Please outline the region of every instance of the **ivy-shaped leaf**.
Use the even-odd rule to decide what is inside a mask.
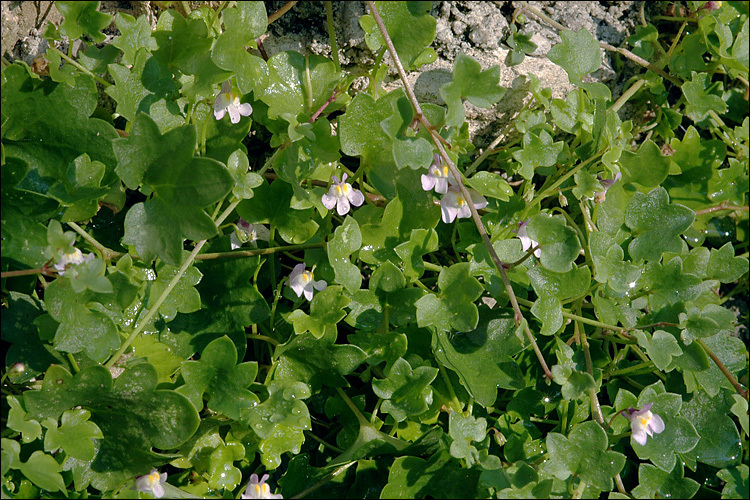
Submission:
[[[104,42],[106,36],[100,31],[109,25],[112,20],[111,16],[98,11],[100,2],[96,1],[60,1],[55,4],[57,8],[64,17],[64,20],[59,29],[61,34],[68,36],[71,41],[85,35],[89,37],[96,43]]]
[[[336,229],[332,238],[330,238],[328,245],[328,255],[329,261],[334,270],[337,282],[343,285],[349,293],[353,293],[360,289],[362,278],[358,267],[351,263],[349,259],[350,254],[360,249],[362,245],[362,238],[359,226],[356,220],[350,216],[347,216],[342,225]]]
[[[288,451],[298,455],[301,446],[305,439],[303,431],[311,429],[310,415],[306,405],[302,400],[310,397],[310,389],[305,383],[288,380],[274,380],[268,384],[269,398],[261,404],[246,412],[247,416],[244,418],[261,439],[260,449],[261,453],[261,459],[267,469],[274,469],[281,464],[281,454]]]
[[[658,146],[649,140],[642,143],[637,152],[623,151],[620,157],[620,161],[624,174],[624,182],[634,182],[646,187],[655,187],[661,185],[668,176],[670,165],[670,158],[662,155]]]
[[[56,420],[52,418],[45,419],[42,423],[47,430],[45,435],[44,444],[45,451],[54,452],[61,449],[68,455],[83,460],[90,460],[94,458],[96,452],[94,440],[103,438],[103,434],[97,425],[89,420],[91,415],[89,411],[82,409],[74,409],[63,412],[59,428]]]
[[[7,398],[7,402],[10,407],[8,414],[7,424],[8,428],[21,433],[22,443],[29,443],[38,439],[42,436],[41,426],[39,422],[32,419],[26,420],[27,413],[22,406],[21,403],[15,396],[9,395]]]
[[[479,453],[477,449],[471,445],[471,441],[481,441],[486,437],[487,427],[486,419],[482,418],[476,418],[470,415],[465,416],[452,410],[449,415],[449,433],[453,441],[450,448],[450,452],[452,457],[465,460],[469,468],[477,462]]]
[[[152,447],[162,449],[175,448],[187,440],[198,428],[199,418],[194,406],[183,396],[172,390],[156,389],[157,371],[149,364],[143,363],[128,369],[113,382],[107,369],[100,365],[84,368],[73,377],[60,366],[53,366],[46,373],[41,390],[28,391],[24,392],[24,400],[31,416],[37,419],[58,419],[64,411],[80,406],[91,412],[90,420],[100,428],[104,437],[99,442],[99,450],[93,460],[76,462],[76,467],[87,465],[100,473],[112,473],[127,476],[147,473],[153,466],[163,463],[163,458],[152,451]]]
[[[645,349],[650,358],[659,370],[667,370],[672,361],[673,357],[677,357],[683,354],[682,348],[674,335],[662,330],[658,330],[654,332],[653,336],[649,339],[647,334],[637,329],[634,333],[638,340],[639,345]]]
[[[337,333],[335,329],[330,329],[320,339],[316,339],[312,334],[304,334],[295,336],[282,346],[278,347],[276,351],[278,358],[275,374],[275,380],[288,380],[304,382],[309,385],[313,393],[318,393],[323,385],[330,387],[347,387],[348,383],[344,377],[350,373],[364,361],[367,355],[363,350],[354,345],[339,345],[335,344]]]
[[[299,309],[294,310],[287,318],[293,325],[295,334],[299,335],[309,331],[316,339],[321,339],[326,333],[333,332],[337,332],[337,324],[346,316],[346,312],[342,309],[349,304],[349,299],[343,294],[340,286],[330,286],[321,292],[315,294],[311,302],[309,315]]]
[[[669,196],[664,188],[658,187],[651,191],[646,195],[639,192],[634,193],[625,213],[625,223],[631,230],[634,237],[628,248],[633,261],[643,260],[658,261],[663,252],[679,253],[682,245],[679,235],[692,225],[695,218],[694,212],[687,207],[669,202]]]
[[[446,117],[446,124],[450,126],[457,126],[464,122],[465,112],[461,99],[465,99],[475,106],[482,108],[489,108],[501,99],[505,93],[505,89],[499,85],[500,70],[498,66],[493,66],[483,71],[480,64],[471,57],[459,52],[454,64],[452,82],[442,85],[439,91],[442,98],[448,106],[448,113]]]
[[[541,264],[547,269],[554,272],[563,273],[573,268],[573,261],[577,258],[580,246],[577,234],[573,229],[567,226],[564,218],[540,213],[530,219],[527,229],[527,233],[530,238],[538,243],[541,249]]]
[[[522,346],[515,334],[516,330],[512,317],[507,310],[491,310],[484,307],[479,309],[480,317],[477,329],[450,337],[439,329],[433,337],[432,347],[436,357],[444,366],[456,372],[462,384],[473,398],[484,407],[491,407],[497,398],[497,388],[520,389],[522,376],[517,364],[512,358],[522,350]]]
[[[373,380],[372,384],[373,390],[377,396],[385,400],[381,406],[381,410],[392,415],[397,421],[401,422],[409,416],[419,415],[427,410],[433,399],[433,391],[429,385],[437,375],[439,369],[427,366],[421,366],[413,370],[408,361],[400,357],[386,374],[387,378]]]
[[[735,257],[733,243],[729,242],[718,249],[712,248],[706,271],[707,277],[721,281],[723,283],[732,283],[748,272],[748,260],[743,257]]]
[[[394,248],[395,253],[399,256],[403,265],[403,273],[404,277],[410,280],[419,279],[423,274],[425,269],[422,257],[424,255],[438,250],[438,236],[434,229],[412,229],[409,241],[402,243]]]
[[[717,472],[717,476],[726,483],[722,491],[722,498],[731,498],[742,499],[750,484],[750,476],[749,469],[747,464],[741,464],[735,467],[723,469]]]
[[[137,19],[125,13],[119,12],[115,18],[115,23],[121,34],[114,38],[111,44],[121,50],[123,54],[121,61],[123,65],[132,65],[135,63],[137,54],[140,49],[145,49],[149,51],[154,51],[157,47],[156,41],[152,37],[152,31],[151,26],[148,21],[147,16],[141,16]]]
[[[601,49],[598,42],[591,33],[582,27],[578,32],[563,30],[559,33],[563,42],[552,47],[548,53],[548,58],[554,63],[564,68],[568,75],[571,83],[579,86],[582,82],[582,77],[598,69],[601,65]]]
[[[476,328],[479,318],[477,307],[473,302],[483,293],[483,288],[476,279],[469,275],[469,263],[460,263],[441,269],[438,279],[440,294],[428,294],[417,301],[417,320],[420,327],[433,326],[441,330],[454,329],[461,332],[470,331]]]
[[[186,383],[179,392],[189,397],[198,409],[202,409],[202,399],[206,399],[209,408],[214,411],[223,413],[231,419],[238,420],[247,409],[255,406],[259,401],[258,397],[246,388],[254,381],[258,368],[257,362],[248,362],[237,364],[237,349],[229,337],[223,336],[211,342],[203,351],[199,361],[186,361],[182,363],[181,371]]]
[[[696,122],[703,121],[711,111],[721,114],[725,113],[727,109],[727,105],[719,95],[716,95],[709,90],[711,83],[711,76],[707,73],[697,73],[691,70],[691,78],[682,85],[683,94],[688,103],[685,109],[685,114]]]
[[[549,456],[546,469],[561,481],[575,474],[593,488],[599,491],[610,491],[613,485],[613,477],[620,472],[625,464],[625,456],[619,452],[608,451],[607,436],[603,429],[597,422],[588,421],[574,427],[568,436],[553,432],[547,435],[546,443]]]
[[[683,342],[688,346],[694,339],[710,337],[717,334],[722,331],[728,332],[733,331],[733,329],[736,318],[733,312],[725,308],[715,304],[707,304],[702,310],[697,307],[690,307],[686,313],[680,313],[679,317],[680,321],[680,326],[683,330],[681,336]]]
[[[684,465],[678,461],[674,468],[671,472],[667,472],[651,465],[647,464],[641,464],[639,468],[639,484],[633,490],[633,494],[640,498],[654,498],[658,497],[667,498],[691,498],[698,490],[700,486],[697,482],[689,478],[684,478]]]
[[[437,56],[434,50],[430,46],[435,39],[436,29],[436,19],[429,14],[430,4],[390,2],[380,1],[375,4],[402,63],[407,71],[416,69],[421,66],[435,61]],[[368,14],[359,18],[359,23],[365,31],[368,46],[371,50],[376,51],[385,44],[373,16]]]
[[[437,498],[463,498],[470,492],[476,491],[480,476],[479,468],[468,469],[460,467],[459,463],[451,458],[447,450],[432,454],[428,460],[413,456],[399,456],[389,468],[388,482],[381,492],[381,498],[424,498],[429,496]]]
[[[533,177],[536,167],[548,167],[554,165],[557,161],[563,149],[564,144],[562,141],[554,142],[552,137],[545,129],[538,132],[531,132],[525,133],[523,137],[523,149],[512,152],[513,158],[518,161],[521,165],[519,172],[522,177],[529,180]]]

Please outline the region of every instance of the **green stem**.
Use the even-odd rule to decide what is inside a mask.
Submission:
[[[90,76],[100,83],[106,88],[113,85],[92,72],[70,57],[66,54],[53,47],[49,47],[48,49],[56,52],[69,63],[85,74]],[[70,45],[72,48],[72,43]]]
[[[253,339],[262,340],[271,344],[275,347],[279,346],[280,342],[273,338],[265,335],[259,334],[246,334],[246,338],[251,339]]]
[[[714,362],[720,370],[729,381],[741,397],[748,399],[748,390],[742,387],[742,386],[733,375],[711,349],[710,349],[701,338],[695,340],[703,349]]]
[[[442,266],[438,265],[432,263],[427,261],[422,261],[423,265],[426,270],[428,270],[436,272],[441,272],[443,268]]]
[[[116,258],[123,257],[124,253],[115,251],[106,247],[100,243],[74,222],[67,222],[67,225],[80,235],[100,252],[103,258],[108,261]]]
[[[643,361],[643,362],[624,368],[608,372],[609,377],[615,377],[642,371],[645,373],[653,371],[654,366],[653,362],[649,361]]]
[[[606,148],[601,150],[592,156],[573,168],[562,176],[550,186],[536,196],[528,205],[527,209],[540,202],[545,198],[554,194],[558,187],[571,177],[578,171],[594,161],[602,155],[609,148]]]
[[[336,390],[341,397],[345,403],[351,410],[355,415],[361,427],[362,426],[366,426],[373,427],[370,423],[364,416],[349,397],[342,389],[337,387]]]
[[[439,361],[437,364],[441,375],[446,385],[451,399],[451,403],[453,407],[454,411],[459,412],[459,413],[463,411],[463,406],[458,399],[454,390],[448,374],[445,368]]]
[[[195,260],[209,260],[225,258],[241,258],[272,254],[279,252],[289,252],[317,248],[325,248],[326,244],[325,242],[319,242],[317,243],[308,243],[304,244],[262,248],[250,250],[237,250],[225,252],[209,253],[202,254],[197,256]]]
[[[157,312],[160,307],[175,287],[194,260],[207,241],[203,240],[198,243],[161,294],[151,308],[135,328],[118,350],[107,362],[104,366],[109,369],[114,365],[130,346]],[[219,227],[226,217],[228,217],[241,200],[237,200],[228,206],[215,222],[215,226]]]
[[[74,357],[72,353],[67,353],[67,357],[73,369],[74,373],[74,374],[80,372],[80,368]]]
[[[332,445],[321,438],[317,436],[311,431],[305,431],[305,435],[306,435],[312,438],[316,441],[339,454],[344,452],[344,450]]]
[[[332,1],[326,1],[325,5],[327,21],[327,27],[331,49],[332,57],[335,68],[337,72],[341,72],[341,67],[339,59],[337,42],[336,40],[334,20],[332,6]]]
[[[351,466],[358,462],[356,461],[351,461],[340,466],[317,482],[317,483],[310,487],[289,498],[296,499],[302,498],[318,489],[331,480],[345,471]]]
[[[639,79],[631,85],[617,100],[610,109],[614,111],[614,112],[618,112],[625,103],[646,83],[646,79]]]

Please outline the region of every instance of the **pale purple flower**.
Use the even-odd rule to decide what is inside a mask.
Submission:
[[[350,209],[350,204],[356,206],[361,206],[364,201],[364,196],[362,192],[356,189],[352,188],[351,184],[346,182],[347,176],[345,172],[340,182],[337,176],[332,176],[333,184],[330,188],[328,193],[322,196],[322,203],[329,210],[336,206],[338,215],[342,216],[348,213]]]
[[[633,439],[641,445],[645,445],[648,437],[653,437],[654,434],[658,434],[664,431],[665,427],[664,422],[659,415],[652,413],[650,409],[654,403],[649,403],[644,405],[642,410],[638,410],[632,407],[625,411],[622,411],[621,414],[630,421]]]
[[[245,243],[249,243],[252,248],[257,248],[257,240],[269,241],[270,235],[269,229],[265,226],[261,224],[251,224],[241,219],[235,226],[235,231],[230,235],[231,247],[232,250],[239,248]]]
[[[619,171],[613,179],[609,180],[602,179],[600,175],[597,175],[597,178],[602,185],[604,189],[601,191],[595,192],[593,198],[596,203],[602,203],[606,198],[606,193],[611,186],[621,179],[622,175]]]
[[[428,191],[434,188],[435,192],[443,194],[447,193],[449,189],[449,184],[455,184],[455,180],[448,166],[443,164],[443,159],[437,152],[434,156],[434,160],[428,170],[428,174],[421,174],[421,181],[423,190]]]
[[[538,242],[530,238],[527,234],[526,226],[527,226],[530,220],[525,220],[519,223],[519,227],[516,232],[518,237],[521,241],[522,245],[522,250],[525,251],[533,247],[538,247]],[[537,258],[541,258],[541,249],[537,248],[534,252],[534,254]]]
[[[289,284],[297,296],[300,297],[304,294],[305,298],[308,300],[312,300],[314,291],[313,288],[319,291],[325,290],[328,284],[323,280],[314,281],[313,272],[305,270],[305,263],[299,263],[294,268],[290,274],[289,279]]]
[[[74,248],[73,252],[67,253],[61,253],[57,263],[53,266],[58,273],[62,277],[71,266],[77,266],[84,263],[92,261],[95,257],[93,253],[89,253],[85,257],[78,248]]]
[[[471,217],[471,211],[467,200],[465,200],[463,195],[456,187],[451,187],[443,197],[440,202],[443,223],[451,223],[457,218],[466,218]],[[468,189],[471,199],[470,201],[476,209],[480,209],[486,207],[488,203],[486,199],[479,193],[472,189]]]
[[[130,489],[135,489],[140,492],[152,492],[156,498],[160,498],[164,496],[165,492],[162,484],[167,480],[167,473],[160,473],[155,468],[147,475],[137,477],[135,487]]]
[[[241,495],[241,499],[283,499],[282,494],[271,494],[270,488],[266,481],[269,477],[269,475],[265,473],[259,481],[258,474],[252,474],[249,482],[244,493]]]
[[[225,81],[222,85],[221,92],[216,96],[214,104],[214,115],[217,120],[221,120],[228,111],[231,123],[236,124],[241,120],[240,116],[250,116],[253,110],[249,103],[241,103],[238,93],[232,91],[231,82]]]

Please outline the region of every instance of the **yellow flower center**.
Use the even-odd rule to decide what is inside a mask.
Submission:
[[[148,475],[148,480],[151,486],[155,486],[154,485],[159,483],[160,481],[160,475],[158,471],[154,471]]]
[[[640,420],[641,425],[644,427],[648,425],[650,418],[646,417],[641,417]]]
[[[458,196],[457,199],[457,205],[460,207],[465,205],[466,203],[462,196]]]
[[[449,169],[447,166],[444,166],[443,169],[443,177],[448,177]]]
[[[313,275],[310,271],[305,271],[302,275],[301,277],[301,281],[305,284],[306,284],[313,280]]]

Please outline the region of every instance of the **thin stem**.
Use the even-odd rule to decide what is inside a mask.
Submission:
[[[617,100],[610,109],[614,111],[614,112],[618,112],[625,103],[646,83],[646,79],[639,79],[631,85]]]
[[[338,467],[333,471],[324,477],[314,485],[289,498],[296,499],[302,498],[318,489],[334,478],[342,473],[351,466],[358,462],[356,461],[351,461]]]
[[[0,272],[0,278],[4,279],[12,277],[30,275],[42,274],[48,276],[57,276],[57,273],[46,268],[44,267],[40,268],[30,269],[11,271]]]
[[[100,252],[105,260],[109,260],[121,257],[126,254],[107,248],[90,235],[77,224],[74,222],[67,222],[66,224],[79,234]]]
[[[339,454],[344,452],[345,451],[341,449],[333,445],[332,445],[321,438],[317,436],[311,431],[305,431],[305,435],[306,435],[312,438],[316,441]]]
[[[339,61],[337,41],[336,40],[335,29],[332,5],[332,1],[326,1],[325,5],[327,21],[327,27],[331,49],[332,57],[335,68],[337,72],[341,72],[341,66]]]
[[[351,410],[355,415],[357,419],[361,426],[372,426],[368,420],[364,416],[356,406],[354,403],[342,389],[337,387],[336,389],[339,394],[346,404]]]
[[[461,412],[463,409],[461,404],[457,397],[450,380],[447,371],[439,361],[438,364],[439,371],[447,387],[450,396],[453,409],[457,412]]]
[[[476,209],[471,201],[471,196],[461,180],[461,175],[453,162],[448,155],[434,128],[426,118],[410,84],[397,52],[380,16],[376,6],[372,0],[368,0],[369,7],[383,37],[389,52],[395,64],[409,99],[415,110],[416,116],[429,133],[445,163],[449,168],[455,179],[459,189],[471,212],[472,218],[483,241],[495,265],[499,271],[514,310],[515,315],[514,319],[517,325],[521,324],[523,317],[515,295],[504,267],[492,244],[485,228]],[[527,335],[542,366],[547,377],[551,379],[552,375],[526,323],[525,329]]]
[[[711,349],[700,338],[695,340],[704,350],[708,355],[716,364],[720,370],[732,385],[743,398],[748,399],[748,390],[742,387],[742,386]]]
[[[593,366],[589,345],[585,332],[585,328],[581,327],[579,329],[579,322],[575,322],[574,326],[580,338],[586,364],[587,371],[592,378],[594,377]],[[589,389],[589,393],[591,406],[591,412],[595,417],[597,421],[600,425],[604,425],[604,419],[595,389],[593,387]]]
[[[268,17],[268,23],[269,25],[278,19],[292,8],[297,2],[296,0],[294,1],[289,1],[283,6],[278,10],[269,16]]]
[[[727,202],[723,202],[716,206],[708,208],[695,211],[695,215],[700,215],[714,212],[719,211],[727,210],[736,211],[749,211],[750,207],[746,206],[729,205]]]
[[[109,360],[104,366],[109,369],[114,365],[130,346],[154,316],[160,307],[175,287],[194,260],[207,241],[206,239],[198,242],[193,250],[186,259],[162,293],[157,299],[151,308],[135,328],[118,350]],[[237,200],[229,205],[214,223],[218,228],[240,202],[242,200]]]
[[[66,54],[53,47],[49,47],[48,49],[56,52],[64,59],[69,63],[85,74],[90,76],[100,83],[106,88],[113,85],[92,72],[86,68]],[[70,45],[72,48],[72,43]]]
[[[271,344],[275,347],[279,346],[281,343],[277,340],[271,337],[265,335],[259,334],[246,334],[246,338],[251,339],[253,339],[262,340]]]
[[[311,117],[308,121],[309,124],[315,122],[322,113],[336,98],[338,94],[338,89],[334,89],[333,93],[326,102],[322,104],[319,108]]]
[[[273,247],[249,250],[238,250],[225,252],[207,253],[196,256],[196,260],[209,260],[225,258],[241,258],[272,254],[279,252],[289,252],[317,248],[325,248],[326,244],[325,242],[320,242],[316,243],[312,243],[293,245]]]
[[[559,186],[581,169],[594,161],[608,149],[608,148],[603,149],[573,168],[562,176],[550,186],[536,196],[530,203],[527,208],[529,208],[536,204],[541,202],[545,198],[554,194]]]
[[[642,371],[645,373],[653,371],[654,366],[653,362],[649,361],[644,361],[634,365],[621,369],[608,372],[608,376],[612,377],[624,375]]]

